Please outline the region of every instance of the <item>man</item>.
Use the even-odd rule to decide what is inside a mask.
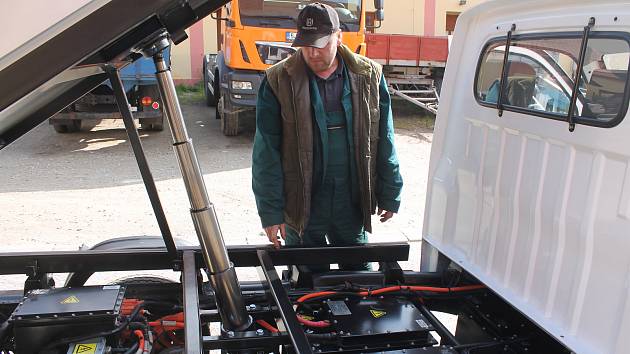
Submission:
[[[304,7],[297,18],[298,32],[292,46],[301,48],[292,56],[268,69],[259,91],[256,113],[256,132],[253,151],[252,184],[258,210],[266,235],[276,248],[280,247],[278,232],[286,244],[316,247],[326,245],[326,238],[334,246],[360,245],[367,242],[366,231],[371,232],[371,215],[375,213],[377,206],[381,222],[389,220],[399,209],[402,184],[394,143],[393,122],[388,91],[379,65],[364,57],[356,54],[342,44],[338,15],[332,7],[318,2]],[[341,264],[340,269],[351,270],[368,269],[366,264]]]

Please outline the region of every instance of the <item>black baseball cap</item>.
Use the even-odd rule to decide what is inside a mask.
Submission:
[[[331,6],[320,3],[312,3],[305,6],[298,15],[297,24],[297,33],[292,45],[294,47],[299,47],[306,46],[319,48],[323,48],[328,44],[331,35],[337,31],[340,27],[338,14]]]

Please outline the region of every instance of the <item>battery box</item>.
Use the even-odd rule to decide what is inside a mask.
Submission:
[[[352,298],[344,300],[329,300],[324,303],[329,313],[329,320],[333,323],[335,330],[340,336],[340,342],[344,349],[377,349],[381,350],[394,349],[398,346],[403,347],[415,346],[422,347],[431,346],[438,343],[429,332],[434,330],[430,323],[414,304],[405,298],[395,297],[384,297],[382,298]]]
[[[27,354],[36,353],[50,343],[63,338],[69,338],[93,334],[113,329],[116,325],[124,295],[125,288],[117,285],[109,286],[94,286],[70,288],[36,289],[30,292],[16,308],[9,320],[13,325],[17,352]]]

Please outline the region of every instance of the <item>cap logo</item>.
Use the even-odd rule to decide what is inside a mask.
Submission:
[[[306,26],[310,27],[313,26],[314,23],[313,18],[307,18],[306,21]]]

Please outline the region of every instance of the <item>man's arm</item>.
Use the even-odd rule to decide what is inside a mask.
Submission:
[[[284,207],[283,188],[283,175],[281,159],[282,128],[279,103],[265,78],[262,82],[258,93],[256,111],[256,130],[253,147],[252,162],[252,188],[255,196],[258,213],[264,228],[284,223],[283,211]]]
[[[397,213],[400,205],[401,193],[403,182],[399,169],[399,164],[394,143],[394,135],[393,116],[391,108],[391,100],[384,77],[382,77],[379,86],[380,105],[379,103],[380,114],[379,139],[377,161],[377,173],[378,179],[376,192],[378,208],[381,210]]]

